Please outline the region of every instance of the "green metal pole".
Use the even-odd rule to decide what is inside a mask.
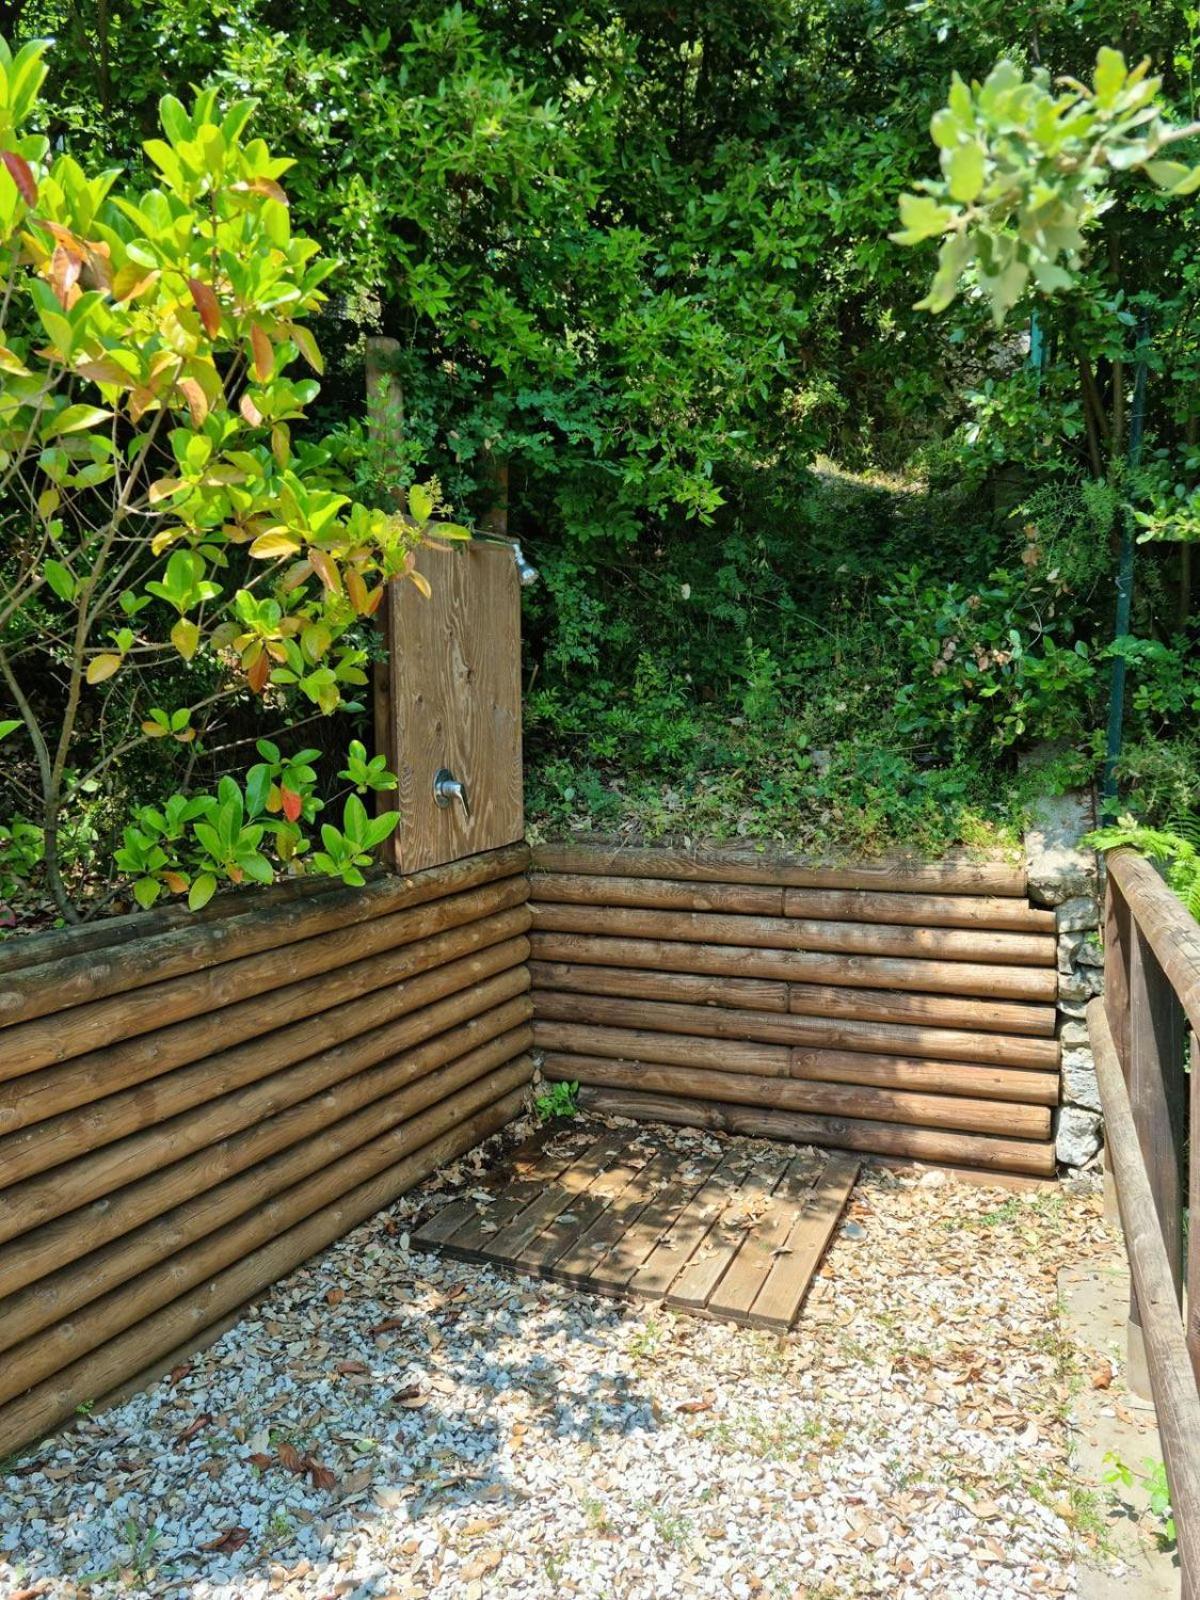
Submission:
[[[1121,750],[1127,663],[1121,655],[1113,657],[1105,758],[1101,786],[1101,813],[1111,814],[1117,791],[1116,768]],[[1134,573],[1134,518],[1128,504],[1122,513],[1122,529],[1117,581],[1114,639],[1129,634]],[[1147,374],[1146,346],[1148,338],[1148,327],[1144,317],[1139,327],[1139,349],[1131,414],[1127,458],[1130,471],[1135,471],[1140,461],[1144,431],[1145,397]]]

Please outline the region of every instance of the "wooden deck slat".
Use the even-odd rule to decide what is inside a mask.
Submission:
[[[595,1141],[578,1160],[571,1164],[549,1185],[543,1185],[539,1194],[487,1241],[486,1259],[516,1262],[537,1235],[584,1193],[609,1165],[618,1160],[629,1139],[627,1131],[610,1130]]]
[[[671,1182],[659,1191],[633,1220],[623,1236],[592,1270],[589,1280],[604,1291],[622,1292],[628,1289],[631,1281],[718,1166],[720,1156],[701,1153],[691,1165],[685,1164]]]
[[[748,1321],[750,1312],[772,1269],[781,1258],[775,1253],[786,1248],[787,1241],[807,1204],[825,1165],[819,1158],[802,1154],[793,1158],[771,1195],[767,1210],[759,1223],[747,1231],[736,1254],[708,1301],[708,1309],[714,1316],[739,1321]]]
[[[656,1247],[630,1280],[629,1288],[639,1295],[654,1298],[662,1297],[691,1258],[694,1252],[723,1211],[731,1193],[735,1191],[743,1176],[747,1164],[745,1156],[732,1151],[724,1156],[715,1170],[664,1234]]]
[[[418,1235],[423,1244],[454,1244],[456,1253],[478,1253],[486,1249],[488,1239],[542,1192],[545,1184],[567,1168],[581,1154],[578,1140],[573,1148],[554,1139],[552,1148],[545,1148],[548,1130],[522,1147],[514,1164],[517,1175],[515,1181],[510,1171],[494,1174],[476,1187],[496,1194],[492,1205],[482,1204],[469,1196],[450,1202],[419,1228]]]
[[[628,1233],[642,1212],[669,1182],[678,1160],[672,1152],[660,1151],[634,1174],[617,1193],[611,1195],[602,1212],[580,1226],[566,1248],[559,1253],[553,1264],[553,1276],[560,1281],[581,1283],[585,1287],[595,1283],[605,1258]]]
[[[726,1205],[667,1292],[664,1300],[668,1306],[684,1309],[705,1309],[712,1295],[742,1246],[747,1228],[753,1224],[757,1208],[766,1204],[789,1164],[787,1155],[781,1153],[773,1158],[751,1166],[734,1192],[728,1196]]]
[[[857,1159],[810,1150],[677,1138],[660,1129],[621,1127],[594,1134],[540,1135],[509,1156],[507,1167],[431,1217],[412,1235],[413,1246],[480,1263],[500,1265],[586,1291],[660,1301],[674,1309],[788,1332],[859,1168]],[[490,1203],[477,1194],[479,1187],[494,1195]]]
[[[859,1160],[846,1155],[833,1155],[828,1160],[815,1186],[808,1204],[797,1218],[784,1246],[785,1253],[778,1255],[754,1303],[747,1320],[753,1325],[763,1327],[790,1326],[798,1313],[814,1271],[836,1226],[859,1172]]]
[[[583,1235],[604,1218],[611,1206],[630,1184],[636,1180],[655,1156],[654,1150],[644,1145],[635,1144],[622,1153],[617,1161],[605,1167],[581,1195],[570,1196],[567,1204],[520,1252],[520,1267],[533,1272],[545,1272],[554,1267],[562,1255],[572,1253]]]

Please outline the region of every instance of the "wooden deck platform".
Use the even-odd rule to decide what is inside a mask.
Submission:
[[[656,1127],[599,1128],[594,1124],[529,1142],[483,1185],[450,1202],[420,1224],[411,1241],[415,1247],[559,1281],[587,1291],[660,1301],[677,1310],[782,1332],[792,1329],[813,1276],[858,1174],[859,1162],[851,1156],[745,1140],[723,1141]]]

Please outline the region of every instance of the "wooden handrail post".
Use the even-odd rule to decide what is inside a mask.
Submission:
[[[1134,1121],[1178,1300],[1182,1303],[1183,1267],[1183,1156],[1186,1133],[1186,1092],[1183,1011],[1141,926],[1134,921],[1129,942],[1128,1059],[1125,1068]],[[1135,1295],[1131,1297],[1129,1326],[1129,1382],[1138,1393],[1149,1395],[1141,1321]]]
[[[1194,1142],[1200,1135],[1200,1039],[1194,1030],[1189,1035],[1189,1143],[1187,1161],[1187,1185],[1190,1226],[1188,1230],[1186,1276],[1186,1330],[1188,1348],[1198,1385],[1200,1385],[1200,1163]]]
[[[1125,896],[1111,873],[1106,878],[1104,936],[1104,993],[1106,1014],[1123,1072],[1128,1083],[1129,1069],[1129,1027],[1128,1020],[1130,989],[1131,931],[1130,909]]]

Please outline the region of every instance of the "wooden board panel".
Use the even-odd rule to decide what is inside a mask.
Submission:
[[[736,1255],[709,1298],[707,1307],[715,1316],[740,1321],[746,1321],[771,1271],[783,1258],[776,1253],[786,1249],[787,1241],[825,1165],[813,1153],[804,1153],[796,1156],[789,1162],[755,1226],[746,1232]]]
[[[653,910],[634,907],[532,902],[533,925],[536,930],[765,947],[815,952],[1053,968],[1057,958],[1054,936],[986,930],[948,929],[703,912]]]
[[[797,1315],[810,1282],[857,1178],[860,1163],[848,1156],[835,1155],[830,1158],[812,1191],[808,1205],[797,1215],[780,1253],[775,1259],[746,1319],[754,1325],[770,1328],[782,1321],[790,1325]]]
[[[1010,967],[984,963],[817,953],[809,951],[598,934],[554,932],[535,929],[532,935],[533,956],[540,961],[564,961],[642,969],[775,979],[801,984],[820,984],[1053,1003],[1057,996],[1058,974],[1054,968]]]
[[[859,1164],[855,1160],[802,1151],[681,1137],[645,1126],[636,1132],[611,1128],[598,1139],[586,1138],[565,1161],[562,1139],[540,1155],[531,1144],[514,1153],[509,1168],[494,1175],[495,1200],[481,1207],[473,1192],[449,1204],[412,1234],[413,1246],[486,1263],[494,1263],[591,1292],[661,1300],[675,1309],[789,1331]],[[787,1306],[786,1316],[760,1311],[759,1300],[770,1283],[773,1300]],[[481,1214],[507,1225],[487,1233],[478,1227]],[[833,1195],[839,1196],[831,1219],[828,1209]],[[777,1270],[786,1253],[787,1271]]]
[[[509,546],[478,543],[449,549],[422,551],[418,566],[433,590],[427,600],[410,583],[392,585],[388,617],[390,710],[401,823],[394,836],[397,866],[410,872],[518,841],[524,834],[521,742],[520,616],[519,582]],[[470,805],[469,817],[457,802],[443,808],[434,803],[434,777],[444,767],[465,785]]]
[[[748,1136],[775,1139],[916,1161],[1052,1178],[1056,1169],[1054,1147],[1051,1141],[1027,1141],[877,1121],[796,1112],[627,1089],[583,1087],[580,1092],[580,1104],[598,1114],[651,1122],[657,1121]]]
[[[1057,1040],[855,1020],[817,1018],[796,1014],[782,1015],[725,1007],[636,1000],[625,997],[578,994],[541,990],[534,995],[535,1015],[545,1021],[651,1031],[699,1037],[781,1044],[813,1049],[830,1048],[963,1061],[1055,1072],[1060,1062]]]
[[[691,851],[624,845],[606,840],[586,843],[546,844],[534,848],[534,867],[541,872],[641,875],[697,881],[720,881],[837,889],[865,889],[1023,897],[1027,891],[1025,866],[996,858],[974,858],[960,852],[932,862],[908,856],[896,856],[866,863],[840,864],[823,863],[775,848],[749,849],[714,848]]]

